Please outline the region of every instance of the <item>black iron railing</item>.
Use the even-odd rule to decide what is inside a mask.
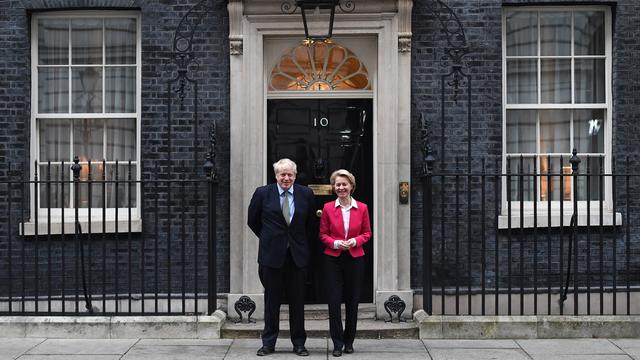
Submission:
[[[422,191],[423,189],[423,308],[430,314],[509,315],[564,314],[640,314],[640,259],[637,255],[640,250],[640,210],[634,194],[640,184],[640,174],[630,173],[627,159],[625,172],[616,172],[614,158],[610,170],[606,169],[603,156],[573,156],[559,159],[558,167],[545,166],[540,172],[538,164],[553,164],[550,156],[533,157],[529,167],[525,156],[505,157],[503,171],[487,171],[487,163],[482,161],[478,172],[456,170],[436,173],[430,147],[425,146]],[[501,169],[502,161],[497,159],[494,169]]]
[[[106,162],[80,162],[77,157],[72,165],[62,163],[57,173],[51,163],[37,164],[32,180],[13,179],[0,181],[0,192],[6,200],[0,235],[0,241],[5,251],[0,251],[0,263],[5,271],[0,272],[0,314],[37,315],[88,315],[185,314],[212,313],[217,307],[216,256],[216,207],[217,181],[214,164],[215,155],[211,150],[205,166],[206,176],[192,176],[183,165],[171,176],[163,176],[157,166],[147,179],[138,180],[132,162],[125,163],[126,172],[119,171],[121,163],[116,162],[111,168]]]

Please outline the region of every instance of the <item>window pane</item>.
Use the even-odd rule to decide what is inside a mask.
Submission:
[[[68,182],[70,179],[70,163],[60,164],[41,164],[39,167],[39,179],[42,180],[48,181],[48,183],[43,183],[39,185],[40,195],[39,204],[39,208],[50,208],[70,207],[70,185]]]
[[[72,64],[102,64],[102,54],[103,50],[102,41],[103,36],[102,31],[102,19],[71,19],[72,57]]]
[[[93,113],[102,112],[102,71],[101,67],[74,67],[72,70],[72,108],[74,113]]]
[[[309,90],[316,91],[339,90],[352,90],[356,89],[371,90],[367,68],[353,52],[346,48],[333,43],[316,42],[310,46],[301,45],[286,52],[273,68],[270,77],[270,90]]]
[[[136,19],[105,19],[105,51],[107,64],[136,64]]]
[[[537,60],[533,59],[523,59],[519,60],[507,60],[507,103],[514,104],[537,103]]]
[[[534,201],[534,177],[526,174],[534,174],[534,167],[535,157],[518,157],[507,158],[507,163],[509,167],[510,175],[509,177],[510,181],[510,196],[509,200],[514,201]]]
[[[541,103],[571,103],[571,60],[567,59],[541,59]]]
[[[110,119],[106,121],[107,133],[107,160],[117,160],[121,161],[136,160],[136,119]]]
[[[78,208],[102,208],[104,205],[103,184],[95,181],[102,181],[104,176],[103,171],[103,165],[101,161],[99,162],[91,162],[90,167],[88,163],[81,163],[82,167],[80,174],[80,183],[78,191]],[[89,191],[91,191],[91,196],[89,196]],[[90,179],[92,183],[88,183]],[[105,187],[105,193],[106,191],[106,185]]]
[[[600,156],[590,156],[592,157],[582,158],[579,173],[584,175],[578,176],[578,191],[577,196],[578,200],[585,201],[587,200],[587,188],[589,192],[589,201],[599,200],[604,197],[600,197],[600,187],[601,181],[604,179],[597,175],[604,171],[603,162],[604,158]]]
[[[123,208],[132,207],[136,207],[136,186],[135,182],[136,174],[136,165],[126,165],[118,164],[117,168],[114,164],[110,165],[107,165],[107,180],[110,181],[118,180],[118,183],[107,183],[107,207],[113,208],[116,207]],[[132,179],[132,182],[128,182],[128,179]]]
[[[508,110],[507,113],[506,125],[507,129],[507,153],[536,153],[536,110]]]
[[[74,144],[73,155],[79,157],[80,161],[85,162],[89,160],[101,160],[104,158],[103,151],[104,120],[100,119],[79,119],[74,121]]]
[[[605,55],[605,40],[604,17],[604,12],[574,12],[574,27],[575,55]]]
[[[546,56],[567,56],[571,55],[571,13],[567,12],[540,12],[541,55]]]
[[[42,19],[38,21],[38,65],[55,65],[68,64],[69,26],[69,19]]]
[[[540,201],[547,201],[550,199],[553,201],[558,201],[562,199],[567,200],[571,200],[571,193],[572,171],[568,156],[562,158],[562,163],[560,157],[554,157],[542,156],[540,159],[540,173],[543,175],[540,179]]]
[[[513,12],[508,14],[506,20],[506,30],[507,52],[507,56],[533,56],[537,55],[537,38],[538,40],[537,16],[537,12]]]
[[[539,112],[540,124],[540,153],[570,153],[570,110],[542,110]]]
[[[574,110],[574,146],[579,153],[604,153],[604,110],[600,109],[593,110]]]
[[[105,85],[105,92],[106,112],[110,113],[119,112],[125,112],[130,113],[136,111],[136,67],[109,67],[105,69],[106,74]]]
[[[575,59],[575,99],[576,103],[605,103],[605,59]]]
[[[54,68],[46,68],[38,67],[38,113],[67,113],[69,96],[68,91],[68,69],[56,67]]]
[[[63,119],[38,119],[39,130],[40,154],[39,158],[41,162],[52,161],[70,161],[70,131],[71,129],[69,120]]]

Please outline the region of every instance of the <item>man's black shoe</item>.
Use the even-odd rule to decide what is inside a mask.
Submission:
[[[265,356],[271,354],[275,352],[275,349],[270,347],[262,346],[259,350],[258,348],[256,355],[259,356]]]
[[[337,348],[335,348],[332,353],[332,356],[335,357],[341,357],[342,355],[342,350],[341,350]]]
[[[353,346],[351,345],[345,345],[344,352],[345,353],[350,354],[354,352]]]
[[[309,352],[308,351],[305,347],[304,345],[300,346],[295,346],[293,347],[293,351],[296,355],[301,356],[309,356]]]

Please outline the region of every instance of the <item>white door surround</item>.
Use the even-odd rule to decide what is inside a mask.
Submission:
[[[334,26],[334,37],[373,39],[377,41],[375,54],[376,62],[374,89],[374,214],[374,292],[378,319],[386,315],[382,304],[392,295],[399,295],[407,305],[404,316],[410,317],[413,312],[413,293],[410,286],[410,205],[399,205],[399,182],[410,182],[411,49],[410,45],[411,13],[412,1],[408,0],[355,1],[355,12],[347,14],[337,13]],[[282,1],[264,0],[230,0],[228,5],[230,29],[230,169],[233,179],[229,184],[233,200],[230,204],[230,288],[227,313],[232,317],[236,316],[233,305],[240,296],[248,294],[256,303],[255,319],[263,316],[263,289],[257,275],[257,258],[258,240],[247,226],[247,207],[255,188],[266,183],[264,171],[266,167],[266,103],[267,93],[265,70],[266,43],[272,38],[297,36],[302,41],[304,32],[299,11],[289,15],[282,14],[280,8]]]

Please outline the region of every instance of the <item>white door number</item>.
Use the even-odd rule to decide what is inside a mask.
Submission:
[[[329,122],[328,118],[324,117],[322,117],[319,121],[320,126],[323,127],[327,127],[329,123]],[[314,127],[316,127],[318,126],[318,122],[317,118],[314,118]]]

